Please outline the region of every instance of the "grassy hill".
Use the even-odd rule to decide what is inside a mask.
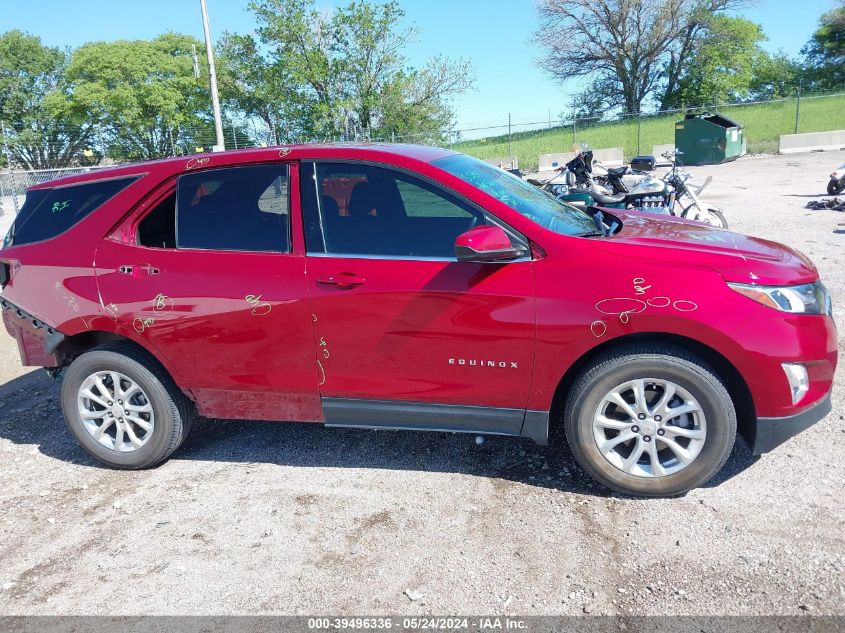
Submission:
[[[674,123],[683,118],[681,113],[667,115],[644,116],[639,126],[639,152],[637,147],[638,125],[636,118],[615,122],[594,123],[590,125],[576,123],[575,129],[571,126],[516,133],[511,134],[511,154],[518,156],[520,168],[524,170],[536,169],[539,155],[570,150],[574,143],[586,143],[595,149],[617,147],[622,147],[627,161],[638,153],[649,154],[654,144],[674,143]],[[718,108],[719,113],[738,122],[744,127],[750,153],[773,153],[777,151],[779,135],[795,133],[796,99],[780,101]],[[803,133],[845,129],[845,95],[801,98],[798,131]],[[453,149],[484,159],[509,156],[507,135],[457,142]]]

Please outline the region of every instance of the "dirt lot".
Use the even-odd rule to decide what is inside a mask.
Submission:
[[[41,370],[21,369],[14,344],[3,332],[0,343],[0,614],[363,614],[469,613],[490,614],[845,614],[845,508],[842,491],[845,468],[845,379],[841,370],[833,394],[833,414],[759,461],[752,458],[741,440],[718,480],[679,499],[643,501],[614,496],[591,484],[564,448],[540,449],[528,441],[494,438],[477,447],[472,436],[331,430],[314,426],[242,422],[201,422],[175,458],[152,472],[117,472],[100,468],[68,437],[57,406],[57,388]],[[734,229],[789,243],[814,259],[834,297],[839,324],[845,319],[845,213],[804,210],[805,203],[823,192],[830,170],[845,161],[845,151],[786,157],[749,157],[729,165],[694,169],[699,180],[711,173],[715,181],[704,197],[723,207]]]

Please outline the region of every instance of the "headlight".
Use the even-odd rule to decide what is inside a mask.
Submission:
[[[818,281],[810,284],[787,286],[767,286],[748,284],[729,283],[728,285],[735,291],[764,305],[784,312],[810,314],[826,314],[832,317],[832,305],[829,293],[821,282]]]

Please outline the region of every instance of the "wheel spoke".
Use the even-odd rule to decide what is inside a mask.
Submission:
[[[100,376],[94,376],[94,380],[95,384],[100,392],[101,398],[105,398],[107,400],[113,400],[113,394],[105,385],[102,380]]]
[[[135,448],[139,448],[145,443],[137,437],[132,428],[130,424],[124,424],[123,427],[126,433],[129,437],[130,442]]]
[[[632,408],[630,404],[625,401],[619,393],[614,391],[609,397],[612,402],[621,408],[633,420],[637,420],[637,412]]]
[[[128,404],[124,404],[124,408],[129,411],[133,413],[152,413],[152,407],[150,403],[146,403],[142,405]]]
[[[673,439],[664,436],[657,439],[665,444],[676,456],[679,462],[684,466],[690,463],[693,459],[692,454],[686,449],[681,446]]]
[[[649,412],[645,394],[645,380],[636,380],[634,383],[633,389],[635,397],[635,401],[638,412],[648,414]]]
[[[97,419],[101,418],[105,419],[107,412],[106,410],[98,410],[84,409],[79,412],[82,418],[89,419]]]
[[[681,405],[667,409],[664,422],[667,422],[682,415],[699,411],[701,410],[697,403],[693,402],[686,402],[682,405]]]
[[[603,428],[615,430],[627,430],[631,428],[631,421],[622,421],[614,420],[601,415],[595,417],[595,423],[599,426]]]
[[[98,440],[102,438],[102,436],[106,430],[108,430],[114,422],[114,418],[106,418],[103,422],[93,433],[94,438]]]
[[[89,389],[85,389],[80,392],[80,396],[98,404],[103,407],[108,408],[108,403],[99,396],[95,394]]]
[[[651,465],[652,474],[656,476],[661,476],[665,475],[665,470],[660,462],[655,440],[648,443],[648,448],[647,448]]]
[[[125,433],[123,424],[117,423],[116,425],[115,448],[117,450],[121,450],[122,445],[124,441],[124,437]]]
[[[634,447],[630,454],[623,462],[622,469],[628,472],[632,471],[641,457],[645,449],[645,443],[640,436],[636,436],[636,442]]]
[[[628,432],[623,432],[613,438],[606,440],[599,445],[599,450],[604,454],[606,454],[621,443],[632,439],[639,436],[629,430]]]
[[[667,410],[668,405],[673,398],[676,392],[676,389],[674,385],[670,383],[666,383],[664,386],[664,394],[654,408],[653,415],[660,415],[666,418],[668,417]]]
[[[666,433],[672,435],[692,439],[704,439],[706,435],[705,431],[700,429],[688,429],[672,425],[668,425],[663,427]]]
[[[120,375],[113,371],[110,374],[112,381],[114,393],[114,399],[123,398],[123,391],[121,386],[121,382]]]
[[[139,417],[133,416],[125,416],[124,419],[128,420],[135,424],[146,431],[151,431],[153,427],[151,423]]]
[[[123,398],[125,402],[129,400],[136,393],[143,393],[142,389],[138,384],[132,381],[127,389],[122,392]]]

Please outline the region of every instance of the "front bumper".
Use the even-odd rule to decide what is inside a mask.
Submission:
[[[826,396],[805,410],[795,415],[783,417],[760,417],[752,427],[751,437],[747,437],[753,454],[758,455],[771,451],[785,441],[803,431],[822,419],[831,411],[831,395],[829,392]]]

